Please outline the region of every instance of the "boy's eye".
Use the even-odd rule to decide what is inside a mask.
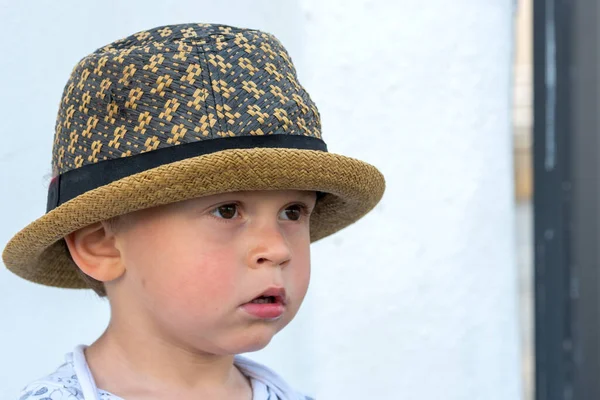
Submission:
[[[232,219],[236,217],[237,215],[237,205],[235,204],[226,204],[215,208],[212,212],[212,214],[220,218],[227,219]]]
[[[281,218],[294,221],[298,221],[302,216],[305,212],[305,207],[301,206],[303,205],[295,204],[297,205],[292,205],[288,207],[284,210],[282,212],[283,217]]]

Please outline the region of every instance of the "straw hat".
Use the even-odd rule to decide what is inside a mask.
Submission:
[[[64,90],[58,113],[52,159],[54,177],[49,186],[47,213],[16,234],[3,251],[3,260],[8,269],[25,279],[46,285],[73,288],[86,288],[69,254],[63,236],[90,224],[141,209],[207,195],[232,191],[289,189],[312,190],[325,193],[318,202],[311,219],[311,241],[316,241],[353,223],[373,208],[382,197],[385,185],[383,175],[374,167],[361,161],[329,152],[321,136],[319,113],[309,95],[298,82],[294,66],[286,50],[274,36],[260,31],[210,24],[185,24],[160,27],[138,33],[110,44],[85,57],[75,66]]]

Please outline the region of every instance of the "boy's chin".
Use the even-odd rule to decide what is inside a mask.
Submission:
[[[241,353],[258,351],[261,350],[267,346],[275,335],[276,334],[272,332],[267,332],[266,330],[262,333],[254,333],[244,337],[240,339],[237,347],[240,348],[234,353],[238,354]]]
[[[228,345],[231,354],[236,354],[259,351],[266,347],[271,341],[279,329],[276,330],[271,327],[266,327],[252,327],[238,333],[234,338],[232,337]]]
[[[253,344],[242,347],[239,351],[235,352],[235,354],[239,354],[246,353],[255,352],[263,349],[267,346],[270,341],[267,341],[263,343],[253,343]]]

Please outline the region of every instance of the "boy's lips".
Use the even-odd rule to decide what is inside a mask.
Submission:
[[[285,306],[287,302],[285,289],[278,287],[271,287],[255,297],[250,301],[241,306],[242,310],[255,317],[262,319],[272,320],[281,317],[285,310]]]

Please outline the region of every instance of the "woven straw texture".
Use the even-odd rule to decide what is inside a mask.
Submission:
[[[296,135],[321,138],[319,114],[310,97],[298,82],[290,57],[276,38],[263,32],[218,25],[186,24],[160,27],[132,35],[97,50],[76,65],[66,86],[59,107],[52,158],[53,172],[57,175],[93,164],[200,141],[239,136]],[[138,173],[86,192],[50,211],[15,235],[3,251],[4,264],[14,273],[28,280],[50,286],[83,288],[87,286],[77,273],[64,241],[64,236],[89,224],[137,210],[211,194],[242,190],[266,190],[289,189],[322,191],[326,194],[318,203],[311,219],[311,241],[321,239],[353,223],[372,209],[382,197],[385,186],[384,178],[376,168],[359,160],[323,151],[280,148],[251,148],[226,150],[177,161]]]

